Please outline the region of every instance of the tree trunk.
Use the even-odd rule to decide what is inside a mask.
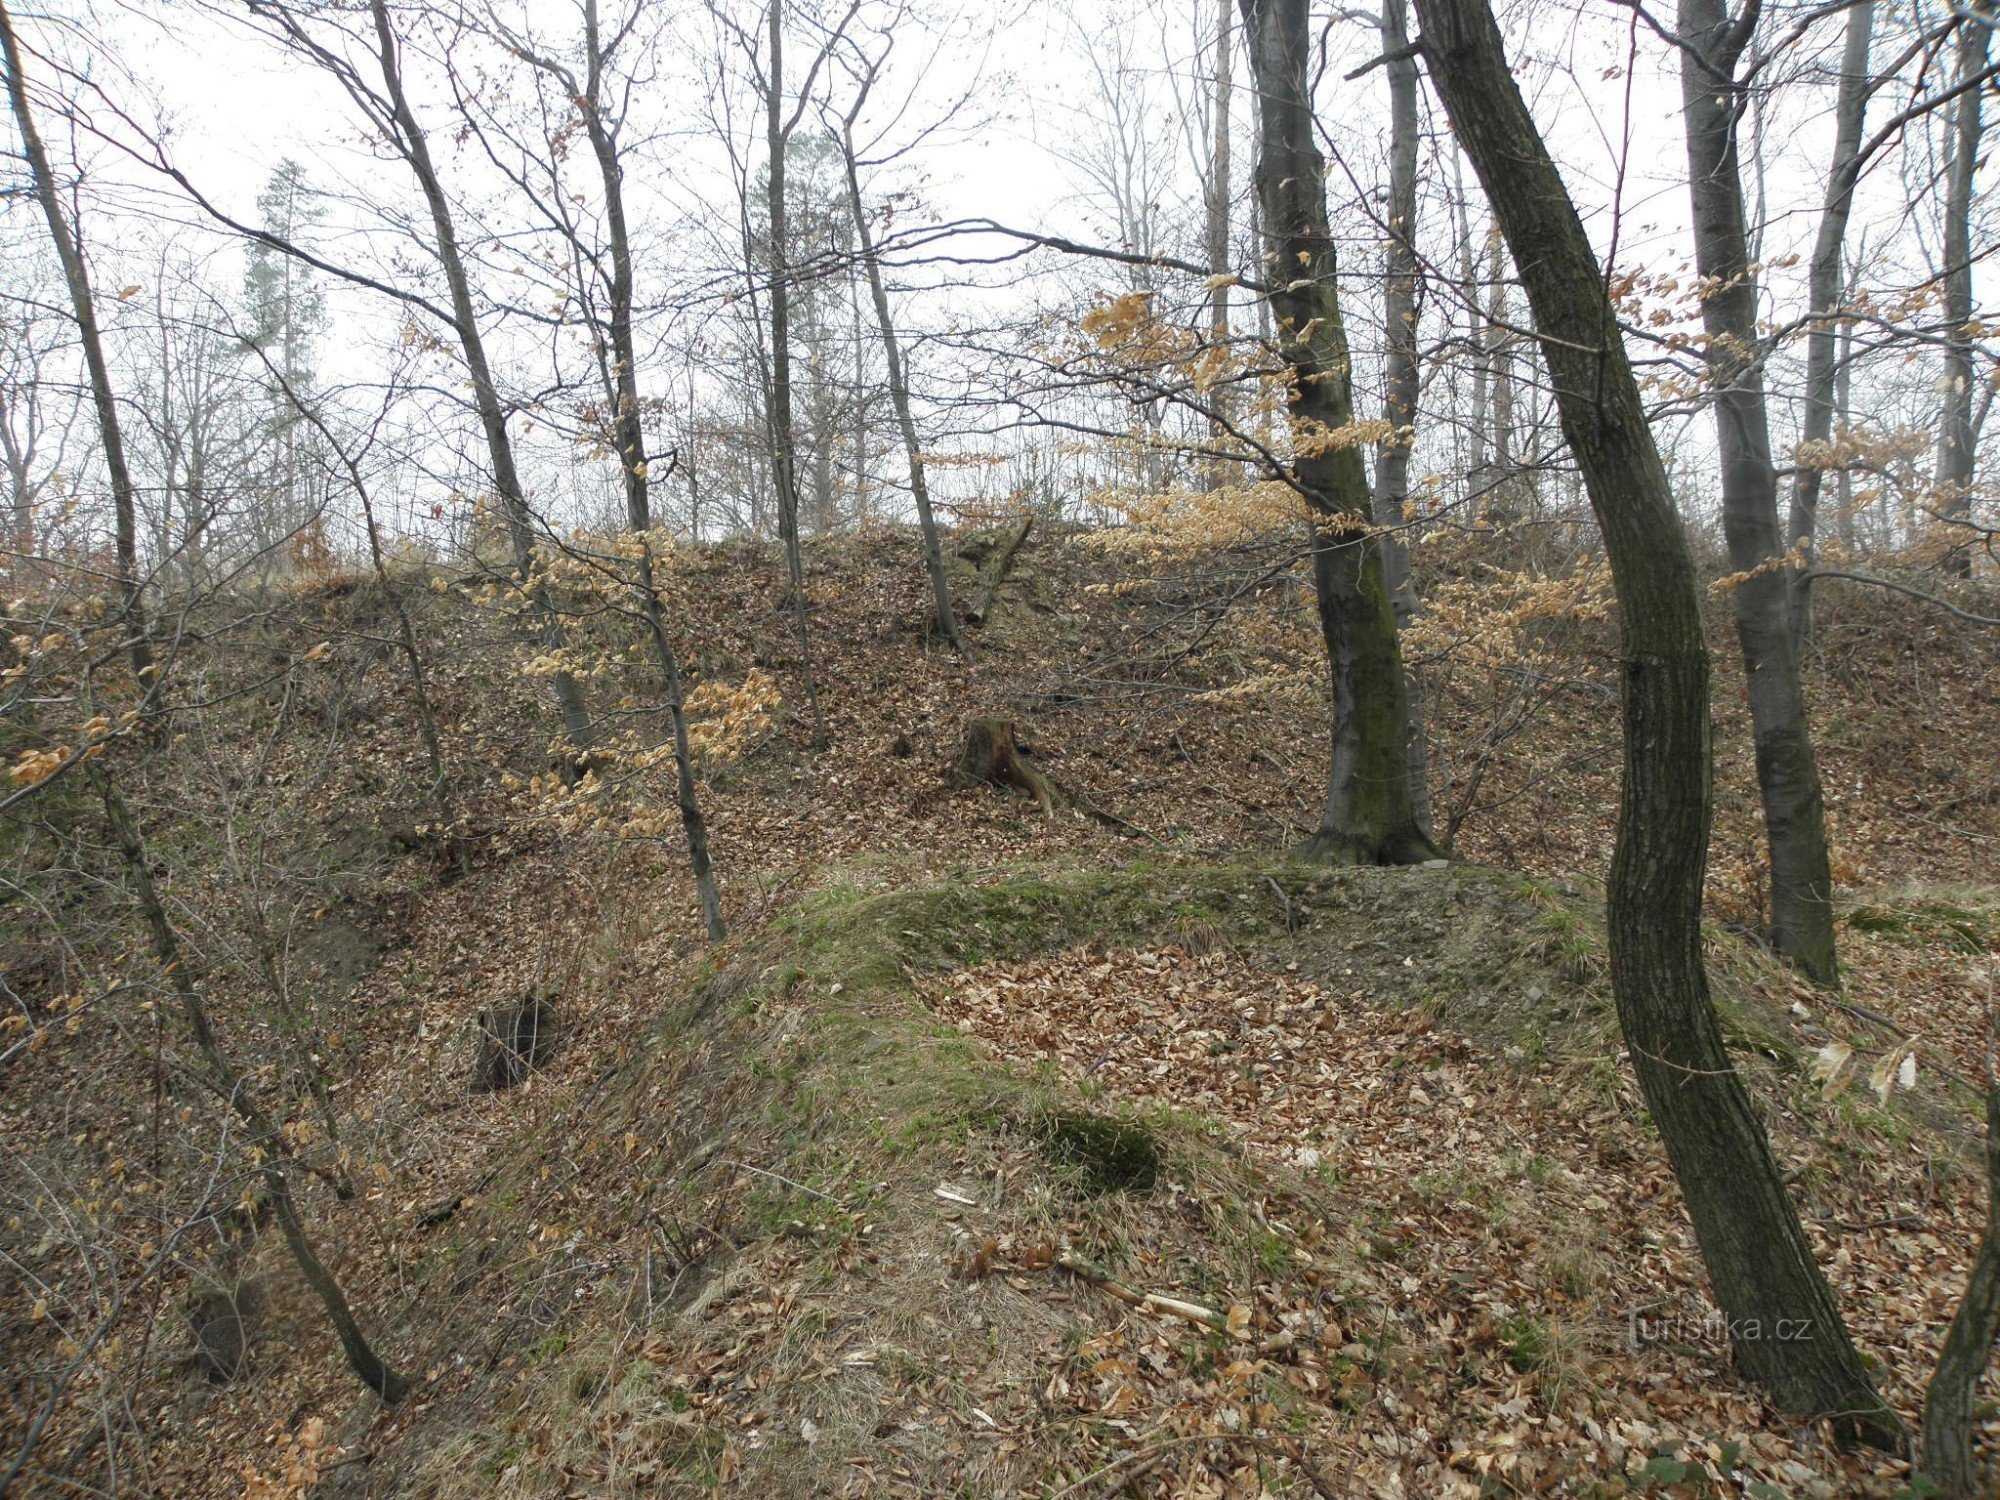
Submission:
[[[518,576],[536,614],[542,646],[553,654],[563,648],[563,629],[547,590],[533,582],[534,519],[518,476],[504,410],[491,371],[471,296],[470,284],[451,211],[424,132],[408,101],[403,84],[397,43],[384,0],[370,0],[381,72],[401,142],[400,152],[419,183],[432,223],[434,247],[449,288],[454,330],[461,347]],[[590,721],[580,688],[573,675],[566,671],[553,674],[552,687],[570,744],[581,750],[592,742]]]
[[[1514,503],[1518,486],[1514,452],[1515,396],[1512,366],[1513,331],[1506,258],[1501,237],[1495,233],[1489,241],[1486,278],[1488,305],[1483,332],[1483,357],[1490,388],[1490,437],[1492,461],[1482,511],[1503,526],[1520,519]]]
[[[1323,159],[1316,145],[1308,79],[1311,49],[1306,0],[1240,0],[1258,105],[1257,193],[1263,207],[1264,257],[1280,351],[1291,372],[1287,406],[1293,425],[1294,456],[1289,477],[1308,503],[1312,526],[1311,556],[1319,617],[1331,676],[1333,716],[1330,768],[1321,826],[1305,847],[1308,854],[1350,863],[1405,864],[1435,857],[1436,850],[1417,822],[1411,794],[1408,701],[1381,536],[1372,526],[1370,490],[1360,447],[1353,439],[1351,364],[1338,301],[1335,249],[1328,230]]]
[[[1758,286],[1749,243],[1736,132],[1744,91],[1736,72],[1754,11],[1732,20],[1724,0],[1680,0],[1682,86],[1698,270],[1709,289],[1702,302],[1720,458],[1723,524],[1732,571],[1743,576],[1732,592],[1750,706],[1771,871],[1772,939],[1777,950],[1817,984],[1836,982],[1831,876],[1822,792],[1809,729],[1797,648],[1790,616],[1790,586],[1771,449],[1757,323]]]
[[[135,491],[125,453],[122,429],[97,319],[92,288],[76,236],[64,212],[50,160],[35,123],[13,19],[5,3],[0,3],[0,50],[4,51],[9,99],[30,167],[36,196],[56,249],[77,326],[113,500],[115,557],[120,618],[127,635],[127,650],[142,700],[153,690],[153,666],[138,563]]]
[[[783,120],[783,0],[768,0],[769,72],[766,104],[767,120],[770,294],[771,370],[769,423],[781,545],[784,551],[805,689],[817,747],[827,743],[812,660],[800,532],[790,344],[790,297],[787,236],[786,159],[790,133]]]
[[[809,395],[808,405],[813,435],[811,450],[812,500],[812,530],[824,535],[837,529],[841,521],[835,474],[835,464],[839,439],[837,405],[829,363],[824,356],[827,324],[816,316],[810,331],[810,343],[816,354],[807,363]]]
[[[1851,399],[1854,339],[1853,326],[1841,327],[1835,362],[1835,376],[1833,389],[1834,423],[1837,430],[1846,431],[1851,425]],[[1858,538],[1854,508],[1854,484],[1852,471],[1844,465],[1836,476],[1837,524],[1842,543],[1851,555],[1856,549]],[[1855,291],[1854,279],[1850,278],[1848,284],[1849,296]]]
[[[1455,204],[1458,218],[1459,297],[1466,310],[1467,351],[1472,363],[1471,393],[1470,450],[1465,472],[1475,480],[1469,490],[1482,481],[1487,458],[1487,423],[1489,364],[1476,250],[1473,243],[1469,197],[1463,184],[1463,153],[1454,143],[1453,156]]]
[[[1869,67],[1875,0],[1862,0],[1849,10],[1836,103],[1835,141],[1822,213],[1810,266],[1805,408],[1800,439],[1804,453],[1792,489],[1787,541],[1811,564],[1824,476],[1824,447],[1833,436],[1840,332],[1834,319],[1844,286],[1843,263],[1845,236],[1859,172],[1861,138],[1870,86]],[[1803,648],[1811,590],[1793,587],[1790,592],[1790,616],[1795,649]],[[1851,542],[1851,517],[1841,516],[1842,542]]]
[[[1233,86],[1231,43],[1234,17],[1232,0],[1216,0],[1211,157],[1206,192],[1205,250],[1210,276],[1209,340],[1218,352],[1227,350],[1230,342],[1230,214],[1233,202],[1231,119]],[[1216,411],[1211,436],[1219,444],[1227,441],[1228,385],[1226,381],[1212,389],[1208,398]],[[1222,484],[1228,466],[1219,458],[1208,466],[1207,481],[1211,489]]]
[[[1518,90],[1487,0],[1415,0],[1430,72],[1457,135],[1474,162],[1523,279],[1568,441],[1588,487],[1615,577],[1620,612],[1625,758],[1617,841],[1607,888],[1613,988],[1632,1063],[1680,1182],[1718,1303],[1728,1318],[1738,1365],[1789,1411],[1831,1418],[1842,1434],[1893,1443],[1898,1423],[1871,1385],[1788,1198],[1767,1138],[1730,1060],[1709,995],[1701,944],[1701,901],[1711,813],[1708,663],[1692,557],[1589,239]]]
[[[841,137],[850,208],[861,256],[865,267],[884,352],[886,376],[893,407],[904,446],[913,499],[918,516],[926,571],[939,632],[961,658],[970,660],[952,600],[912,407],[901,349],[895,331],[878,255],[866,220],[850,124]]]
[[[17,555],[10,565],[9,573],[17,587],[24,586],[29,561],[36,549],[35,506],[35,489],[26,460],[6,427],[7,415],[4,404],[0,402],[0,446],[4,446],[9,478],[9,491],[11,506],[11,524],[8,534],[8,546]]]
[[[612,265],[607,339],[600,346],[600,371],[613,411],[614,438],[619,454],[629,527],[638,540],[636,596],[660,674],[674,750],[678,807],[709,940],[719,943],[727,933],[692,761],[681,674],[654,576],[650,513],[650,461],[646,452],[633,323],[634,274],[617,146],[601,107],[603,55],[596,0],[586,0],[584,15],[588,75],[579,105],[599,171],[605,199],[608,244]]]
[[[2000,1331],[2000,1081],[1989,1079],[1986,1101],[1985,1169],[1988,1210],[1986,1227],[1972,1271],[1926,1393],[1921,1438],[1921,1472],[1932,1481],[1941,1500],[1963,1500],[1979,1492],[1971,1445],[1974,1401]]]
[[[858,283],[850,276],[848,280],[852,333],[853,379],[848,388],[853,428],[850,440],[853,446],[853,471],[850,484],[852,517],[856,527],[865,529],[872,520],[873,498],[869,468],[871,444],[869,440],[871,393],[867,388],[866,343]]]
[[[1945,390],[1935,473],[1942,515],[1970,518],[1977,434],[1973,414],[1977,377],[1974,360],[1971,222],[1983,121],[1982,86],[1965,89],[1954,106],[1951,127],[1953,146],[1948,168],[1943,245],[1946,337]],[[1986,69],[1996,14],[1991,0],[1970,0],[1959,20],[1956,83],[1962,86]],[[1970,577],[1972,554],[1969,545],[1955,548],[1948,566],[1960,576]]]
[[[283,1138],[257,1101],[250,1082],[237,1072],[223,1053],[183,954],[178,935],[152,881],[149,854],[138,826],[108,773],[93,764],[90,773],[133,884],[161,974],[167,977],[210,1076],[205,1081],[246,1125],[253,1146],[264,1154],[256,1169],[292,1257],[323,1306],[358,1379],[392,1405],[407,1393],[408,1381],[384,1363],[369,1344],[334,1277],[317,1256],[298,1217],[278,1151]]]
[[[1382,0],[1380,35],[1388,75],[1391,107],[1390,180],[1383,294],[1385,334],[1384,417],[1396,429],[1377,449],[1373,507],[1376,524],[1384,529],[1381,539],[1385,572],[1399,633],[1407,628],[1418,607],[1405,535],[1409,466],[1420,387],[1417,298],[1420,269],[1414,242],[1417,207],[1418,113],[1416,63],[1408,54],[1408,0]],[[1411,804],[1415,823],[1428,837],[1432,829],[1421,685],[1413,673],[1406,673],[1409,725],[1407,757]]]
[[[987,786],[1016,791],[1036,801],[1045,814],[1053,810],[1059,794],[1050,779],[1031,764],[1017,741],[1015,725],[1011,721],[995,718],[976,718],[968,725],[966,745],[946,783],[955,790]]]

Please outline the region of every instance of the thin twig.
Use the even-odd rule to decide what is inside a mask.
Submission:
[[[748,1163],[726,1159],[718,1159],[717,1165],[729,1167],[763,1176],[832,1204],[846,1212],[847,1206],[842,1200],[777,1173]]]
[[[1800,576],[1799,583],[1806,584],[1822,579],[1836,579],[1856,582],[1892,590],[1933,605],[1954,616],[1976,624],[2000,627],[2000,618],[1981,615],[1965,610],[1938,596],[1899,582],[1875,576],[1835,570],[1813,570]]]

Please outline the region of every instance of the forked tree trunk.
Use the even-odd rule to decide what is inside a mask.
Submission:
[[[1311,510],[1313,576],[1333,698],[1331,759],[1322,823],[1305,852],[1351,864],[1405,864],[1436,856],[1415,815],[1408,764],[1410,725],[1406,687],[1381,536],[1373,527],[1370,489],[1360,446],[1354,439],[1351,366],[1337,292],[1335,247],[1328,231],[1323,157],[1316,144],[1308,78],[1311,45],[1306,0],[1240,0],[1258,107],[1257,193],[1262,206],[1263,249],[1277,340],[1291,377],[1287,400],[1296,443],[1290,477]]]
[[[1417,609],[1404,514],[1409,496],[1409,468],[1420,387],[1417,297],[1420,269],[1414,241],[1417,209],[1418,112],[1416,63],[1408,53],[1408,0],[1381,0],[1380,34],[1391,100],[1390,174],[1383,292],[1385,332],[1384,417],[1395,430],[1377,449],[1373,506],[1376,523],[1382,528],[1383,559],[1399,633],[1407,628]],[[1432,829],[1421,685],[1414,673],[1406,673],[1409,725],[1407,760],[1412,812],[1418,827],[1428,836]]]
[[[1830,867],[1822,792],[1808,721],[1792,614],[1790,570],[1781,562],[1787,549],[1778,509],[1778,477],[1771,450],[1758,327],[1758,286],[1749,239],[1735,124],[1744,107],[1744,88],[1736,73],[1755,10],[1732,19],[1724,0],[1680,0],[1682,86],[1697,264],[1708,288],[1702,303],[1721,469],[1722,519],[1732,569],[1741,579],[1731,591],[1746,679],[1771,872],[1771,937],[1778,951],[1814,982],[1829,986],[1837,980]]]
[[[1948,165],[1943,245],[1946,336],[1945,389],[1935,476],[1943,516],[1970,518],[1977,434],[1973,411],[1978,377],[1974,366],[1972,221],[1975,180],[1983,131],[1982,86],[1966,88],[1954,105],[1951,124],[1952,154]],[[1959,19],[1956,83],[1962,86],[1986,71],[1996,13],[1992,0],[1968,0]],[[1970,577],[1972,550],[1962,545],[1953,552],[1952,571]]]
[[[520,584],[527,589],[543,647],[553,653],[563,649],[564,633],[549,593],[533,581],[534,519],[519,478],[504,410],[490,367],[452,212],[429,148],[428,138],[408,101],[401,72],[399,48],[384,0],[370,0],[380,69],[399,143],[398,150],[417,180],[431,220],[434,249],[449,288],[453,327],[466,365],[475,409],[486,443],[495,488]],[[550,679],[567,737],[576,749],[588,748],[592,737],[588,712],[578,683],[571,673],[561,670]]]
[[[913,500],[918,515],[925,568],[940,633],[961,658],[970,660],[952,599],[915,422],[901,347],[895,331],[879,259],[868,224],[859,179],[850,121],[841,138],[850,211],[867,276],[883,349],[890,397],[905,450]]]
[[[1708,662],[1694,564],[1591,244],[1513,78],[1488,0],[1415,0],[1430,72],[1458,138],[1473,160],[1525,285],[1567,440],[1585,479],[1614,574],[1620,613],[1625,757],[1622,801],[1607,891],[1613,987],[1632,1063],[1679,1180],[1718,1303],[1729,1322],[1738,1366],[1788,1411],[1831,1419],[1843,1435],[1891,1444],[1898,1424],[1871,1384],[1807,1242],[1760,1121],[1728,1054],[1710,998],[1702,954],[1701,903],[1711,812]]]
[[[22,53],[10,11],[0,2],[0,45],[3,49],[10,103],[28,161],[36,197],[57,252],[77,327],[113,501],[115,558],[121,623],[127,635],[126,648],[142,699],[153,689],[150,642],[138,565],[135,492],[124,450],[122,429],[96,314],[93,292],[78,240],[65,213],[49,157],[40,136],[28,95]]]

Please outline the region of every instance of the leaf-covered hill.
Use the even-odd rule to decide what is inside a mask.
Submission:
[[[456,875],[428,812],[418,743],[379,585],[358,580],[256,603],[254,630],[191,622],[172,732],[120,774],[222,1039],[281,1114],[307,1220],[361,1317],[415,1390],[392,1410],[361,1392],[261,1214],[229,1116],[194,1086],[100,809],[73,779],[0,829],[10,879],[0,910],[8,1005],[0,1310],[6,1450],[47,1410],[29,1493],[78,1477],[116,1493],[448,1495],[1526,1493],[1895,1493],[1895,1465],[1839,1455],[1772,1415],[1727,1370],[1671,1179],[1618,1055],[1594,902],[1617,786],[1609,621],[1567,574],[1478,566],[1439,579],[1425,657],[1437,814],[1459,864],[1403,871],[1326,871],[1281,857],[1315,822],[1326,730],[1304,599],[1226,559],[1141,566],[1082,533],[1036,532],[961,665],[930,641],[912,540],[900,532],[808,551],[828,750],[786,708],[703,781],[732,939],[709,948],[675,833],[650,831],[667,782],[607,770],[601,807],[546,793],[552,726],[507,625],[451,578],[410,579],[449,763],[462,785],[470,872]],[[1963,1076],[1983,1064],[1983,973],[1995,950],[1996,765],[1966,752],[1995,716],[1995,647],[1900,600],[1827,594],[1812,663],[1840,863],[1847,1004],[1823,1002],[1756,951],[1755,790],[1742,710],[1723,693],[1711,919],[1726,1022],[1850,1321],[1906,1411],[1962,1277],[1980,1215]],[[768,673],[790,705],[798,682],[775,554],[731,546],[686,554],[670,578],[697,686]],[[972,718],[1010,718],[1063,804],[946,784]],[[545,1004],[549,1055],[521,1087],[474,1092],[481,1014]],[[610,618],[596,698],[649,733],[652,684]],[[223,1383],[203,1373],[216,1325],[248,1335]],[[1916,1085],[1870,1087],[1911,1043]],[[967,584],[992,541],[967,537],[955,564]]]

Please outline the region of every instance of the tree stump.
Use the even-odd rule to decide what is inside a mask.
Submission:
[[[213,1384],[231,1383],[243,1371],[255,1329],[255,1318],[262,1305],[261,1286],[254,1280],[245,1280],[229,1286],[214,1287],[193,1296],[187,1304],[187,1316],[194,1339],[196,1367]]]
[[[1019,744],[1013,722],[997,718],[978,718],[969,723],[965,748],[947,781],[951,788],[993,787],[1020,793],[1034,799],[1045,813],[1053,810],[1061,794],[1053,781],[1032,765],[1026,753]]]
[[[479,1013],[481,1032],[472,1085],[474,1092],[491,1092],[518,1086],[553,1057],[556,1035],[555,1007],[538,997],[528,997],[509,1005],[490,1008]]]

